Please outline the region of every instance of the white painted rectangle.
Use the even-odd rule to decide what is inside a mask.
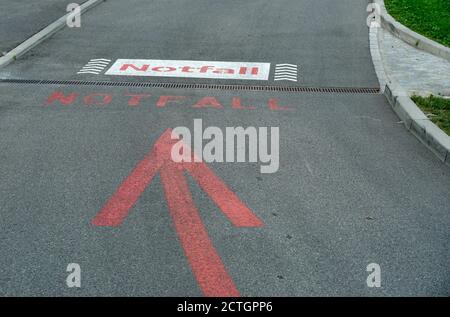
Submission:
[[[203,78],[220,79],[255,80],[268,80],[270,71],[270,63],[225,62],[209,61],[193,61],[171,60],[135,59],[118,59],[108,70],[104,75],[133,76],[172,77]]]

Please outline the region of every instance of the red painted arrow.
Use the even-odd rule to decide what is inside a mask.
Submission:
[[[153,148],[135,168],[119,187],[93,220],[92,224],[98,226],[119,226],[127,216],[130,210],[159,170],[169,210],[182,246],[196,278],[205,296],[239,296],[239,292],[227,272],[209,237],[198,211],[194,203],[186,180],[184,176],[184,171],[188,172],[231,221],[234,226],[241,227],[260,227],[264,224],[253,213],[209,168],[205,163],[174,163],[171,158],[171,148],[178,141],[171,138],[172,129],[168,129],[158,139]],[[185,145],[183,150],[191,152],[191,150]]]

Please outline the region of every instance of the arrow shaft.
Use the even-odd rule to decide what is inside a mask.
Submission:
[[[227,272],[209,237],[198,211],[194,203],[186,180],[182,170],[178,168],[175,163],[168,163],[160,171],[161,178],[168,206],[175,228],[183,249],[198,283],[205,296],[220,297],[238,297],[239,293],[231,278]]]
[[[184,167],[191,175],[201,187],[236,227],[262,227],[263,223],[239,198],[233,191],[229,189],[221,179],[203,162],[201,163],[185,163]]]

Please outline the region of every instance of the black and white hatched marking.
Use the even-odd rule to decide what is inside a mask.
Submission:
[[[276,64],[274,76],[274,81],[290,81],[297,82],[298,80],[298,65],[290,64]]]
[[[76,73],[78,74],[100,74],[111,62],[111,60],[102,58],[98,58],[100,59],[91,59],[81,70]]]

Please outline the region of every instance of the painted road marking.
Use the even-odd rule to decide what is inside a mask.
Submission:
[[[274,78],[275,81],[290,81],[297,82],[298,80],[298,66],[293,64],[276,64]]]
[[[198,163],[174,163],[171,158],[171,147],[179,141],[171,138],[172,129],[167,129],[160,137],[151,150],[123,182],[92,221],[92,225],[115,227],[121,225],[133,206],[159,170],[168,207],[183,249],[197,281],[205,296],[223,297],[228,296],[239,296],[239,292],[216,251],[210,239],[196,207],[183,172],[187,171],[223,212],[235,227],[263,227],[263,223],[237,196],[234,192],[225,185],[204,162]],[[193,152],[186,144],[182,151]]]
[[[268,80],[270,71],[270,63],[225,62],[209,61],[193,61],[171,60],[126,59],[118,59],[104,75],[133,76],[170,77],[198,78],[221,79],[250,80]]]
[[[46,99],[45,104],[48,105],[58,104],[64,106],[82,103],[87,106],[105,106],[110,105],[115,98],[120,98],[119,102],[130,107],[146,106],[150,106],[157,109],[168,107],[184,106],[176,109],[182,109],[186,107],[197,109],[218,109],[251,110],[258,110],[267,109],[273,111],[293,111],[296,109],[281,104],[278,98],[269,98],[263,102],[253,103],[245,98],[235,96],[228,98],[213,96],[201,96],[194,98],[194,96],[174,95],[153,95],[141,92],[126,92],[120,95],[119,93],[115,95],[111,93],[97,92],[93,92],[82,95],[78,92],[65,92],[57,90],[51,93]]]
[[[110,64],[111,60],[107,59],[99,58],[101,59],[91,59],[81,70],[76,73],[78,74],[99,74]]]

